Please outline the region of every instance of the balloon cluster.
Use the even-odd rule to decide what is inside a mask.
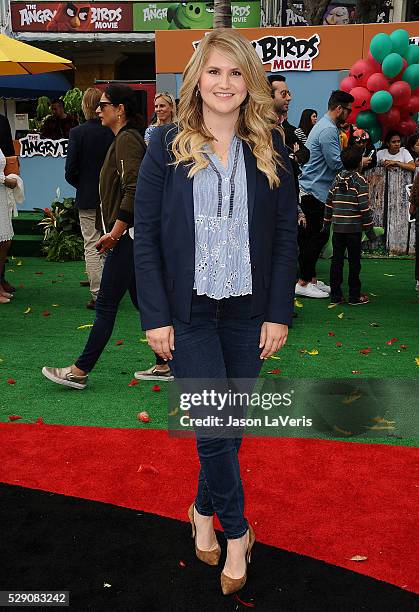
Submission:
[[[416,130],[416,121],[419,111],[419,47],[415,44],[409,44],[409,33],[403,29],[394,30],[390,35],[383,33],[375,35],[370,44],[370,51],[367,59],[360,59],[352,66],[348,77],[344,78],[340,85],[340,89],[349,93],[355,98],[348,121],[368,131],[373,142],[379,141],[388,130],[396,128],[404,135],[413,134]]]

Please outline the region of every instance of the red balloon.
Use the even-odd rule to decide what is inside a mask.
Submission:
[[[357,86],[357,80],[353,77],[348,76],[343,79],[340,84],[339,89],[348,93],[355,87]]]
[[[367,82],[368,78],[374,71],[374,70],[368,59],[360,59],[352,66],[350,70],[349,75],[355,78],[358,86],[365,86]]]
[[[400,121],[400,111],[397,107],[393,107],[387,112],[378,114],[377,116],[381,124],[386,128],[393,127],[397,126]]]
[[[412,95],[407,105],[407,109],[409,114],[416,114],[419,110],[419,94],[412,94]]]
[[[397,81],[390,85],[389,91],[393,98],[393,105],[400,107],[405,107],[407,104],[411,96],[411,89],[408,83],[404,81]]]
[[[388,90],[390,85],[388,80],[386,76],[381,72],[376,72],[369,77],[367,81],[367,89],[372,92],[375,92],[383,90]]]
[[[398,129],[399,129],[401,134],[403,135],[407,135],[414,134],[416,131],[416,122],[411,118],[399,122]]]
[[[371,52],[368,52],[368,55],[367,60],[369,64],[373,69],[373,73],[377,72],[381,72],[382,68],[381,64],[371,55]]]
[[[407,108],[407,107],[405,108],[400,108],[400,122],[410,119],[410,114]]]
[[[347,123],[351,124],[355,124],[356,122],[357,115],[359,114],[360,110],[357,110],[353,109],[349,115],[347,119]]]
[[[403,73],[405,69],[408,65],[408,63],[406,59],[402,58],[403,63],[403,67],[402,69],[397,76],[391,79],[390,80],[391,83],[396,82],[401,80]]]
[[[358,112],[364,111],[370,109],[371,92],[364,87],[354,87],[349,93],[354,97],[354,101],[352,104],[352,109]]]

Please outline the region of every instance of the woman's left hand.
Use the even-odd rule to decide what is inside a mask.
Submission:
[[[264,322],[261,329],[259,348],[264,348],[260,356],[261,359],[267,359],[282,347],[286,342],[288,334],[288,325],[269,322]]]
[[[107,233],[102,236],[96,244],[95,246],[96,248],[99,252],[99,254],[102,254],[116,246],[117,242],[118,241],[112,238],[110,233]]]

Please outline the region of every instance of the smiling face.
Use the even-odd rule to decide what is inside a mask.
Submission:
[[[170,123],[172,119],[172,107],[163,97],[159,97],[155,99],[155,103],[154,107],[158,122],[159,125]]]
[[[204,116],[209,113],[220,116],[233,115],[239,115],[241,103],[244,101],[248,92],[244,78],[237,64],[226,56],[221,54],[217,50],[213,50],[209,55],[208,59],[204,66],[202,73],[199,80],[199,89],[202,99]]]

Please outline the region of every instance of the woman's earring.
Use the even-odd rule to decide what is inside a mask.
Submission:
[[[121,115],[118,115],[118,120],[122,119],[121,118]]]
[[[195,92],[195,96],[197,97],[201,94],[200,93],[199,87],[197,87]]]

